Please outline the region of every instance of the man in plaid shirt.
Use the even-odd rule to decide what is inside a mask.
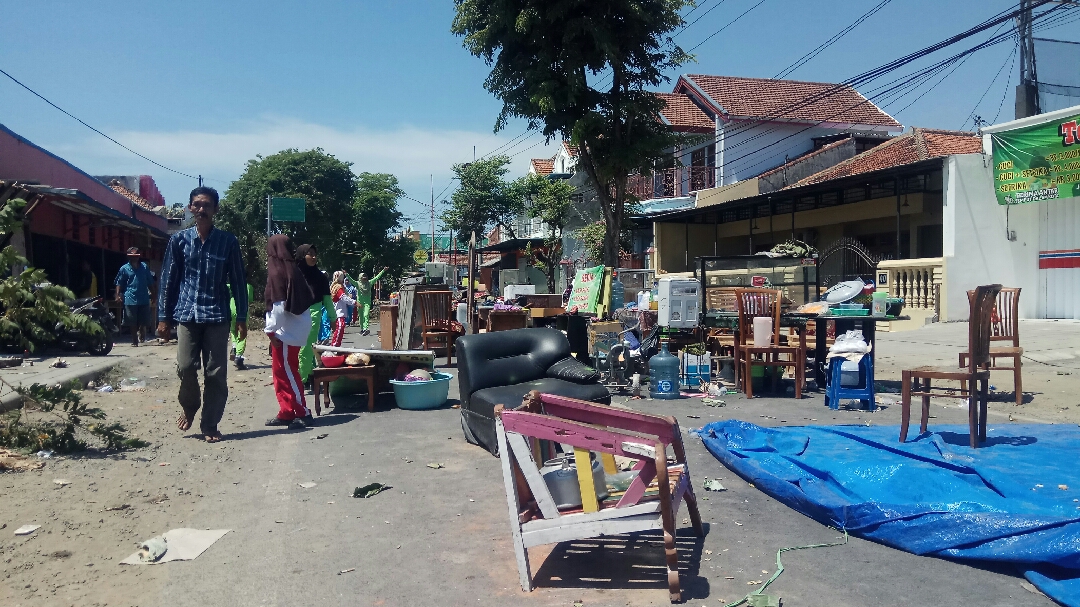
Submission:
[[[207,442],[218,442],[223,438],[217,427],[223,415],[228,394],[227,381],[228,338],[230,330],[230,294],[227,284],[247,284],[237,238],[233,234],[214,228],[213,218],[218,209],[219,195],[213,188],[200,186],[190,193],[189,210],[195,218],[195,226],[173,234],[168,243],[161,271],[158,310],[158,335],[167,338],[174,324],[178,329],[177,370],[181,383],[178,396],[183,412],[177,420],[177,427],[184,431],[191,427],[196,413],[202,405],[201,430]],[[245,289],[238,289],[236,295],[236,330],[240,339],[245,339],[247,331],[248,297]],[[198,378],[200,359],[204,368],[204,386],[201,396]]]

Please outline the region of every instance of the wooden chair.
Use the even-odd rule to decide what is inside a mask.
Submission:
[[[800,398],[805,380],[805,369],[806,357],[804,344],[794,345],[780,345],[781,290],[754,288],[736,289],[736,302],[739,315],[739,337],[735,343],[736,383],[741,380],[746,396],[753,398],[752,366],[783,367],[791,366],[795,368],[795,398]],[[753,346],[753,321],[754,317],[771,317],[773,326],[771,342],[769,346]],[[790,356],[789,360],[782,359],[781,356]]]
[[[990,359],[987,369],[991,371],[996,370],[1009,370],[1013,372],[1016,405],[1023,405],[1022,376],[1021,370],[1023,350],[1019,342],[1019,327],[1018,304],[1021,288],[1002,288],[997,298],[991,318],[991,342],[1008,342],[1006,346],[991,346],[989,351]],[[959,367],[967,366],[968,351],[959,353]],[[1011,367],[997,365],[997,358],[1011,358],[1013,362]],[[976,291],[968,291],[969,304]]]
[[[675,418],[651,415],[533,391],[528,394],[518,409],[495,408],[496,429],[508,505],[508,511],[522,589],[527,592],[533,588],[527,548],[534,546],[608,535],[654,530],[663,530],[670,598],[673,603],[681,599],[675,539],[678,507],[685,501],[695,533],[702,538],[704,534],[688,469],[681,431]],[[555,443],[573,446],[583,506],[559,510],[538,467],[541,462],[542,440],[549,449]],[[633,468],[638,474],[624,493],[612,492],[601,503],[596,496],[590,452],[600,453],[608,472],[614,472],[614,454],[635,460]],[[675,461],[668,463],[669,446]]]
[[[968,399],[969,417],[970,447],[977,448],[978,442],[985,441],[989,371],[986,367],[990,359],[991,318],[995,301],[1001,289],[1001,285],[978,286],[970,298],[968,353],[968,364],[967,368],[926,366],[902,371],[902,402],[900,442],[906,442],[910,417],[910,402],[912,396],[922,396],[922,411],[920,433],[926,433],[929,414],[930,397],[955,396],[932,391],[931,380],[959,381],[971,387],[966,393]],[[975,386],[977,380],[979,384],[977,396]]]
[[[455,323],[451,314],[451,291],[421,291],[416,294],[416,301],[421,311],[422,349],[427,350],[432,350],[436,348],[446,348],[447,364],[451,364],[454,340],[462,334],[454,328]]]

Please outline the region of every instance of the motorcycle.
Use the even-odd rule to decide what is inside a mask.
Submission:
[[[103,329],[102,333],[96,334],[89,334],[73,328],[67,328],[61,323],[57,323],[56,327],[57,343],[61,348],[72,351],[84,351],[96,356],[105,356],[112,350],[118,329],[115,323],[115,317],[105,304],[104,299],[100,296],[77,299],[67,303],[74,314],[82,314],[94,321]]]

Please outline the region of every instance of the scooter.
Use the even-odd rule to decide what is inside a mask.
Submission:
[[[68,304],[73,314],[82,314],[94,321],[103,329],[102,333],[96,334],[89,334],[73,328],[67,328],[61,323],[56,324],[57,343],[61,348],[72,351],[84,351],[96,356],[105,356],[112,350],[115,337],[118,332],[115,322],[115,317],[105,304],[102,296],[97,296],[73,300]]]

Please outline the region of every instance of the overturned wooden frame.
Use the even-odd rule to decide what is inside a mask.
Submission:
[[[527,592],[533,588],[527,549],[533,546],[609,535],[655,530],[663,530],[671,602],[681,601],[676,546],[676,517],[680,504],[685,500],[694,530],[700,538],[704,535],[687,464],[680,428],[675,419],[598,405],[584,401],[533,391],[528,394],[520,408],[509,410],[500,405],[495,408],[496,427],[514,545],[522,589]],[[554,443],[573,446],[583,505],[578,509],[559,510],[539,470],[542,464],[541,451],[552,449]],[[638,475],[621,496],[613,494],[599,504],[594,490],[590,452],[600,453],[607,472],[614,472],[614,455],[636,460],[632,468]],[[673,463],[668,461],[669,446],[674,457]]]

